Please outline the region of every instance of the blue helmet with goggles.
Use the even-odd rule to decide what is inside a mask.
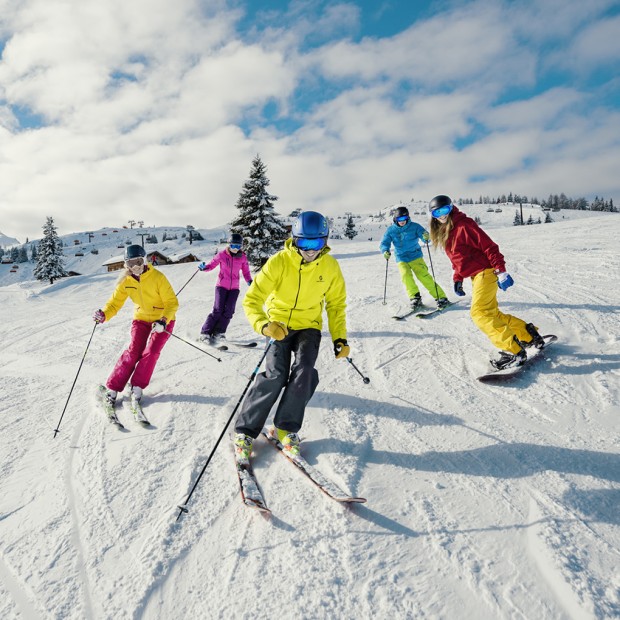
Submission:
[[[450,197],[446,195],[437,195],[430,201],[428,209],[432,217],[437,218],[447,215],[452,211],[453,207],[452,201]]]
[[[320,250],[326,245],[329,234],[329,226],[327,220],[322,214],[312,211],[305,211],[299,215],[293,224],[292,229],[292,235],[295,247],[301,250],[309,250],[313,251]]]

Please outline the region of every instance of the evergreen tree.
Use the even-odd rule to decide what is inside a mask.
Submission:
[[[513,221],[513,225],[515,226],[519,226],[523,223],[521,218],[520,211],[518,210],[515,211],[515,216]]]
[[[355,229],[355,224],[351,215],[348,215],[346,226],[344,232],[344,236],[351,240],[359,233]]]
[[[279,198],[268,193],[267,188],[270,182],[266,175],[266,167],[258,154],[253,160],[249,178],[244,184],[236,204],[239,214],[231,223],[231,232],[241,234],[246,242],[246,253],[250,264],[257,270],[261,268],[272,254],[282,249],[284,240],[289,236],[287,230],[275,211],[272,203]]]
[[[67,275],[64,268],[64,260],[62,244],[57,234],[55,225],[52,217],[47,217],[46,223],[43,227],[44,235],[43,239],[39,242],[37,262],[34,271],[35,278],[42,280],[48,279],[52,285],[54,280]]]
[[[24,263],[28,261],[28,257],[26,247],[25,245],[22,245],[19,249],[18,257],[17,262],[20,263]]]
[[[15,246],[11,248],[10,253],[11,259],[13,263],[14,263],[18,262],[19,254],[19,249]]]
[[[534,221],[532,215],[530,214],[526,223],[526,225],[530,225],[534,224]]]
[[[36,262],[37,258],[37,247],[35,243],[32,243],[31,246],[31,260],[32,262]]]
[[[544,223],[551,223],[554,221],[551,216],[549,212],[546,212],[546,214],[545,218]]]

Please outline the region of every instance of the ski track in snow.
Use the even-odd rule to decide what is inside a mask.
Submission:
[[[616,290],[620,257],[616,248],[618,222],[590,217],[587,240],[597,240],[585,252],[583,229],[576,221],[532,228],[526,239],[520,229],[493,230],[516,286],[499,295],[500,307],[560,337],[542,358],[511,383],[496,387],[476,382],[494,349],[469,319],[470,288],[459,304],[429,321],[390,318],[406,300],[395,266],[388,273],[388,305],[382,305],[385,266],[373,242],[343,242],[336,248],[348,286],[348,318],[352,360],[371,381],[368,386],[346,360],[336,361],[326,330],[317,365],[321,380],[302,427],[303,451],[308,461],[350,494],[367,497],[366,505],[343,506],[326,497],[262,438],[255,443],[255,472],[273,514],[268,518],[242,505],[229,446],[220,446],[180,520],[177,514],[245,386],[263,349],[230,349],[220,363],[174,338],[166,345],[143,405],[153,428],[146,430],[133,421],[125,396],[117,408],[125,433],[109,425],[94,396],[126,343],[130,310],[97,329],[56,440],[51,438],[90,334],[89,313],[110,294],[116,276],[93,276],[36,291],[12,285],[24,295],[4,295],[1,302],[13,319],[0,323],[6,365],[0,381],[0,400],[12,415],[0,423],[5,458],[0,464],[4,492],[0,517],[0,611],[2,617],[53,618],[273,618],[276,600],[283,618],[472,618],[603,619],[620,617],[620,436],[617,430],[620,390],[620,295]],[[211,306],[214,280],[205,276],[182,291],[177,334],[195,344],[194,337]],[[432,253],[437,280],[449,291],[451,273],[445,257]],[[230,338],[248,339],[249,333],[240,304],[229,331]],[[175,291],[188,280],[193,265],[168,267]]]

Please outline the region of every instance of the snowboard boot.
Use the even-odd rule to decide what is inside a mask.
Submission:
[[[423,304],[420,293],[415,294],[410,300],[410,306],[412,310],[416,310],[420,308]]]
[[[438,309],[442,309],[446,307],[449,303],[449,300],[445,297],[441,297],[436,300],[437,306]]]
[[[523,346],[528,347],[534,347],[541,350],[545,345],[545,340],[540,334],[535,326],[531,323],[526,324],[526,329],[528,333],[533,337],[529,342],[522,343]]]
[[[233,442],[235,449],[235,456],[237,464],[242,465],[249,465],[253,444],[253,437],[241,433],[236,433],[233,438]]]
[[[508,368],[521,366],[527,359],[527,354],[522,348],[518,353],[514,354],[506,351],[500,351],[500,356],[498,359],[490,361],[491,365],[498,370],[502,370]]]

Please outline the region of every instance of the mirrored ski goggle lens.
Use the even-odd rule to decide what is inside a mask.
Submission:
[[[141,266],[144,264],[144,258],[140,257],[136,258],[125,260],[125,264],[130,268],[134,267]]]
[[[404,215],[396,217],[396,221],[399,222],[405,222],[409,220],[409,216],[407,215]]]
[[[242,244],[229,244],[229,247],[234,250],[240,250],[242,246],[240,245]]]
[[[325,237],[319,238],[295,238],[295,244],[297,248],[303,251],[317,251],[323,249],[325,246],[327,241]]]
[[[439,218],[449,214],[450,213],[452,209],[452,205],[447,205],[434,209],[431,213],[432,217],[435,218]]]

